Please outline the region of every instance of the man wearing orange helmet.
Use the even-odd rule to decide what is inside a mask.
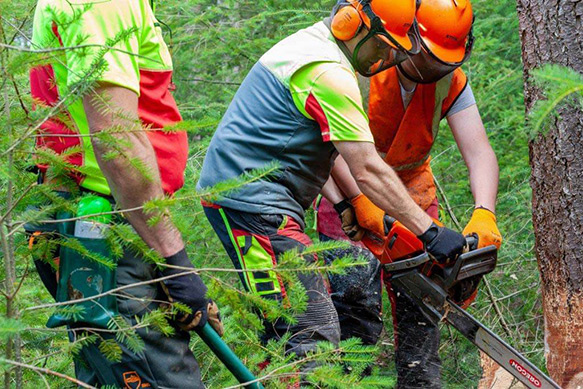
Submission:
[[[204,202],[205,213],[235,266],[246,289],[262,297],[289,304],[286,294],[286,286],[276,272],[267,270],[276,264],[282,252],[293,249],[301,251],[312,243],[304,231],[304,211],[316,197],[327,180],[335,158],[340,154],[346,161],[360,189],[381,208],[398,219],[427,242],[428,250],[439,260],[460,254],[465,242],[462,235],[446,228],[436,226],[423,210],[415,204],[393,170],[378,156],[363,107],[356,74],[371,76],[398,63],[419,50],[418,37],[409,30],[414,23],[415,0],[350,0],[334,10],[333,17],[298,32],[281,41],[264,54],[251,70],[237,92],[212,139],[204,162],[198,186],[200,190],[277,160],[280,169],[274,176],[249,182],[236,191],[212,203]],[[279,338],[290,332],[287,350],[303,356],[321,340],[339,342],[338,317],[321,273],[302,273],[298,276],[308,294],[306,311],[298,315],[293,326],[281,320],[265,323],[265,339]],[[311,255],[305,259],[309,263],[318,259]]]
[[[459,66],[469,58],[473,42],[472,30],[473,16],[471,5],[468,0],[423,0],[416,14],[422,50],[397,66],[370,78],[368,113],[377,151],[387,164],[393,167],[415,201],[431,218],[438,219],[438,205],[429,154],[436,137],[440,120],[446,118],[469,170],[471,188],[475,201],[475,208],[472,218],[463,231],[464,235],[477,235],[479,248],[495,243],[499,248],[502,240],[496,224],[495,209],[498,181],[498,168],[497,161],[488,139],[466,76]],[[440,387],[439,328],[427,320],[413,302],[403,293],[387,285],[392,304],[396,338],[396,361],[400,388]],[[322,240],[345,239],[347,235],[358,238],[362,236],[361,226],[380,235],[384,235],[383,212],[361,193],[342,161],[338,161],[332,173],[334,181],[326,186],[323,193],[335,204],[334,209],[345,211],[341,215],[343,226],[329,200],[323,199],[318,208],[318,230]],[[370,285],[366,291],[360,279],[376,280],[380,278],[374,260],[368,268],[371,273],[361,272],[353,283],[348,282],[344,276],[332,278],[333,296],[367,296],[370,310],[359,316],[366,318],[376,317],[374,296],[378,295],[379,284]],[[344,312],[349,301],[335,301],[342,324],[342,337],[365,334],[364,340],[369,342],[381,333],[377,321],[355,320],[353,314]],[[359,225],[349,223],[346,207],[352,208]],[[475,296],[475,289],[471,289],[466,301],[467,305]],[[341,191],[334,184],[340,184]],[[355,246],[363,246],[358,241]]]

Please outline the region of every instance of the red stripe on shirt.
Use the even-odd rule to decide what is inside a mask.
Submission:
[[[322,138],[324,142],[330,141],[330,131],[328,121],[322,108],[316,98],[310,93],[306,101],[305,109],[308,114],[319,124],[322,135]]]
[[[58,26],[54,20],[52,23],[52,31],[57,38],[61,46],[64,46],[62,39],[58,30]]]

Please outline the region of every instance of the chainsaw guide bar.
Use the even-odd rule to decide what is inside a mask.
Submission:
[[[435,323],[443,321],[454,327],[470,341],[526,386],[533,389],[561,389],[558,385],[516,350],[482,324],[452,300],[452,291],[472,277],[481,277],[495,269],[497,258],[497,251],[495,245],[471,251],[459,256],[452,265],[446,267],[434,264],[426,252],[415,257],[384,264],[384,268],[390,275],[391,283],[401,289],[418,304],[427,318]]]

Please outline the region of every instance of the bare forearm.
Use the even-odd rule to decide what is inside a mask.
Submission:
[[[473,105],[451,116],[447,119],[459,149],[469,170],[470,184],[476,207],[484,207],[494,212],[498,187],[498,180],[499,170],[497,160],[494,152],[488,140],[482,120],[476,105]]]
[[[131,209],[138,208],[148,201],[164,197],[154,152],[148,140],[140,139],[147,136],[142,132],[130,134],[125,134],[124,138],[131,138],[134,148],[124,156],[107,161],[100,157],[110,150],[94,141],[94,147],[96,151],[98,164],[107,180],[117,204],[123,209]],[[154,215],[149,215],[140,210],[123,213],[127,219],[147,245],[155,250],[165,257],[172,255],[181,250],[184,246],[181,235],[166,215],[162,216],[159,222],[152,226],[148,226],[148,220]],[[148,178],[143,173],[135,170],[129,163],[130,158],[140,160],[148,172]]]
[[[475,207],[484,207],[495,213],[496,199],[498,191],[499,171],[497,160],[491,148],[488,148],[476,156],[475,160],[468,162],[470,184],[475,203]]]
[[[87,115],[91,134],[95,135],[110,128],[118,128],[122,131],[112,135],[118,139],[120,145],[124,145],[122,149],[118,150],[108,142],[102,142],[95,136],[91,137],[97,161],[106,179],[119,206],[123,209],[139,208],[149,201],[164,197],[155,153],[145,131],[140,131],[141,127],[137,115],[137,95],[126,89],[112,86],[98,88],[96,92],[106,96],[106,100],[112,111],[104,114],[92,97],[85,97],[83,102]],[[165,257],[172,255],[181,250],[184,246],[181,236],[167,215],[162,215],[159,222],[152,226],[148,226],[148,221],[153,215],[146,214],[141,210],[124,213],[127,219],[147,245]],[[139,164],[143,169],[135,168]],[[105,158],[109,154],[114,156]]]
[[[432,222],[425,212],[412,200],[404,186],[392,168],[379,159],[383,163],[367,164],[365,169],[353,172],[360,189],[372,202],[388,214],[401,222],[415,234],[420,235],[428,229]]]
[[[336,159],[331,174],[337,184],[339,188],[344,194],[346,198],[352,198],[358,195],[361,191],[357,183],[352,175],[348,166],[346,162],[340,154]]]
[[[337,186],[332,176],[330,176],[328,180],[322,188],[320,193],[329,201],[333,204],[337,204],[345,199],[345,197],[341,190]]]

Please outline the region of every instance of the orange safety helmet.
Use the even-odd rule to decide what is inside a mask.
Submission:
[[[415,20],[416,0],[340,0],[334,9],[330,27],[335,38],[341,41],[347,41],[353,38],[361,31],[362,27],[366,26],[369,32],[356,46],[353,53],[347,56],[352,59],[353,66],[364,76],[370,76],[395,65],[405,59],[407,55],[398,55],[398,53],[410,55],[414,55],[420,51],[419,38],[413,27]],[[376,64],[372,72],[368,69],[362,69],[357,60],[360,48],[363,44],[373,36],[381,40],[390,47],[387,58]],[[344,49],[343,45],[339,45]]]
[[[435,82],[463,64],[470,56],[474,40],[472,32],[474,17],[470,0],[422,0],[416,15],[418,31],[421,41],[422,48],[421,52],[398,66],[404,75],[416,82],[425,83]]]

